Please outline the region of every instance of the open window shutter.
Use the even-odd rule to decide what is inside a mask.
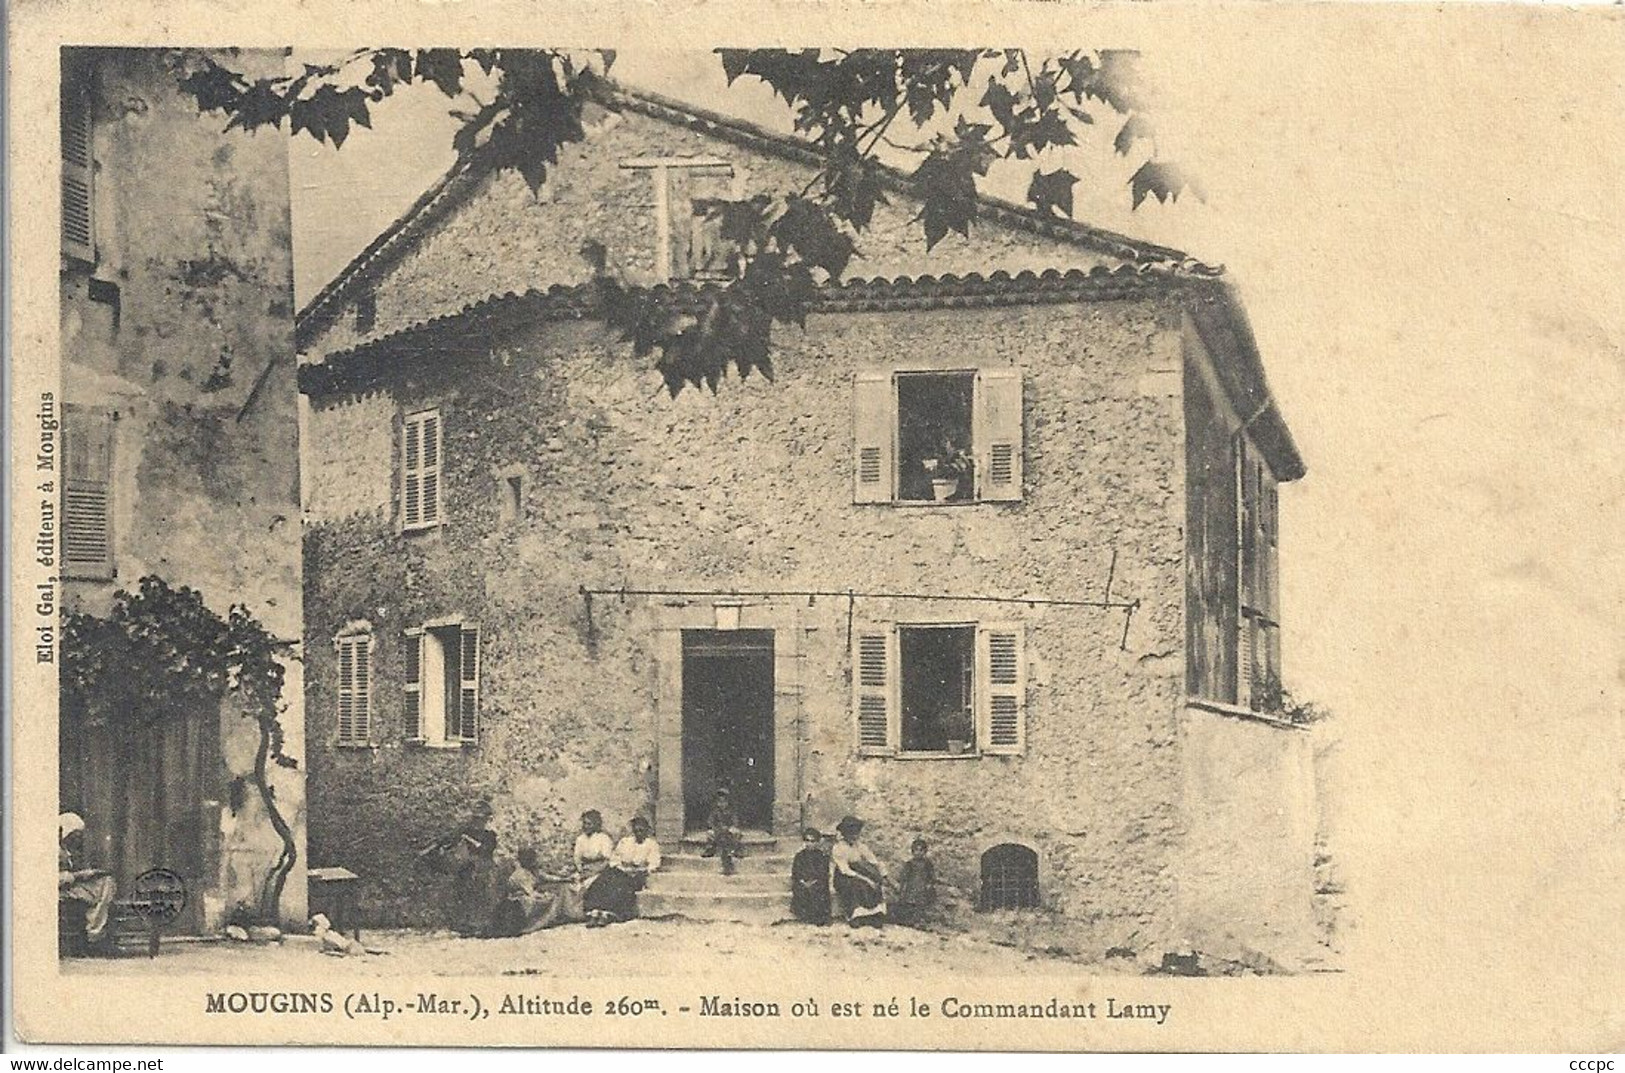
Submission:
[[[868,755],[883,754],[893,750],[895,737],[897,643],[895,630],[863,631],[854,635],[854,705],[859,753]]]
[[[894,497],[895,463],[895,397],[892,374],[888,371],[865,371],[857,374],[854,384],[854,502],[891,502]]]
[[[65,86],[61,104],[61,136],[62,158],[61,191],[61,231],[63,254],[91,264],[95,264],[93,183],[94,179],[92,98],[87,84]]]
[[[336,645],[339,667],[339,680],[337,714],[337,736],[339,744],[349,744],[355,742],[356,718],[355,689],[355,645],[352,639],[340,639]]]
[[[478,741],[479,628],[464,626],[460,635],[460,679],[458,736],[463,742],[472,743]]]
[[[422,499],[423,507],[422,522],[427,525],[438,523],[440,519],[441,420],[438,412],[431,412],[423,418],[422,441],[423,456],[422,473]]]
[[[1255,681],[1258,673],[1259,657],[1256,624],[1251,615],[1244,611],[1239,621],[1237,704],[1243,707],[1251,707],[1256,696]]]
[[[403,524],[408,527],[421,525],[423,516],[422,479],[421,469],[422,459],[422,425],[416,417],[409,417],[404,421],[402,462],[403,480]]]
[[[114,575],[111,492],[113,441],[113,415],[106,411],[69,409],[64,437],[62,554],[63,564],[68,576],[78,578],[111,579]]]
[[[352,642],[354,666],[354,700],[353,737],[359,743],[369,742],[371,735],[370,719],[371,707],[371,637],[361,637]]]
[[[1022,371],[1018,368],[999,367],[979,370],[977,377],[976,427],[973,431],[977,457],[977,489],[979,498],[985,501],[1019,501],[1022,497],[1023,473],[1023,456]]]
[[[977,644],[980,709],[977,728],[979,750],[986,754],[1021,754],[1025,748],[1025,665],[1022,630],[1019,624],[998,623],[984,625],[978,629]]]
[[[420,741],[424,739],[422,708],[422,676],[424,633],[420,630],[408,630],[405,635],[403,647],[404,675],[403,735],[407,740]]]

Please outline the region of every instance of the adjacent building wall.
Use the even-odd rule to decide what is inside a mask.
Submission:
[[[790,816],[827,827],[849,810],[867,819],[876,850],[896,863],[916,834],[932,840],[941,877],[974,900],[981,851],[1014,840],[1038,850],[1045,901],[1110,942],[1172,926],[1180,815],[1179,734],[1184,567],[1179,314],[1170,299],[1057,306],[818,315],[776,339],[777,383],[729,381],[717,396],[689,391],[675,400],[596,323],[541,324],[510,339],[453,338],[450,352],[401,357],[400,374],[379,394],[312,400],[313,512],[305,535],[313,861],[347,866],[365,877],[363,902],[377,921],[439,922],[439,894],[411,864],[414,850],[458,821],[476,795],[491,794],[504,846],[535,842],[556,865],[565,857],[579,810],[596,806],[618,827],[635,812],[658,809],[662,676],[670,676],[671,631],[712,620],[708,599],[597,597],[589,613],[580,588],[815,589],[1100,598],[1115,548],[1114,594],[1143,601],[1125,638],[1121,611],[836,599],[746,600],[739,625],[778,630],[778,749],[796,751]],[[913,364],[1019,366],[1024,373],[1026,483],[1022,502],[925,508],[852,503],[852,381],[858,368]],[[1027,745],[1024,757],[913,760],[856,756],[848,629],[898,618],[952,622],[999,617],[1026,625]],[[402,630],[445,615],[478,622],[483,632],[481,743],[472,749],[431,749],[402,743]],[[397,523],[398,431],[401,415],[428,404],[443,414],[446,525],[403,535]],[[334,634],[362,620],[374,634],[373,746],[336,746]],[[527,480],[523,519],[500,522],[499,481],[517,471]]]
[[[69,580],[64,591],[68,609],[105,615],[115,592],[150,574],[198,590],[210,608],[223,617],[234,603],[246,604],[274,636],[297,643],[302,635],[298,464],[287,145],[282,132],[222,133],[223,119],[200,116],[194,101],[181,96],[159,50],[75,50],[93,68],[96,264],[64,261],[61,293],[63,386],[66,403],[113,415],[112,522],[116,576],[109,580]],[[198,825],[214,880],[203,892],[208,927],[239,901],[251,902],[280,845],[251,789],[233,794],[233,784],[251,771],[258,734],[252,719],[226,710],[219,725],[221,766],[203,774],[206,795]],[[283,720],[288,755],[304,759],[301,663],[289,660]],[[278,803],[304,845],[303,769],[274,771]],[[288,880],[282,909],[289,921],[304,917],[303,861]],[[281,73],[281,52],[246,52],[232,58],[253,72]],[[86,816],[93,837],[111,838],[103,817]]]

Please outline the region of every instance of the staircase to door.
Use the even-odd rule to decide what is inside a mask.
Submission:
[[[735,861],[735,874],[723,876],[719,859],[701,856],[707,839],[703,833],[685,836],[674,852],[663,854],[661,869],[651,876],[639,899],[640,914],[646,917],[677,915],[700,920],[726,920],[768,924],[790,917],[790,855],[780,851],[777,838],[762,831],[743,831],[744,855]]]

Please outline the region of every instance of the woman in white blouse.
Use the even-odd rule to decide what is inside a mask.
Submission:
[[[631,834],[623,838],[613,851],[609,867],[604,870],[584,894],[583,904],[587,913],[589,926],[598,926],[634,918],[637,914],[637,894],[644,886],[648,875],[660,866],[659,844],[651,837],[651,828],[647,819],[639,815],[631,821]]]

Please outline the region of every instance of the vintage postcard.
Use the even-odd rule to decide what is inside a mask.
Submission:
[[[144,4],[20,3],[9,42],[13,932],[17,1033],[28,1042],[1131,1051],[1423,1050],[1616,1052],[1625,1042],[1625,601],[1620,556],[1625,325],[1625,18],[1619,8],[987,4]]]

